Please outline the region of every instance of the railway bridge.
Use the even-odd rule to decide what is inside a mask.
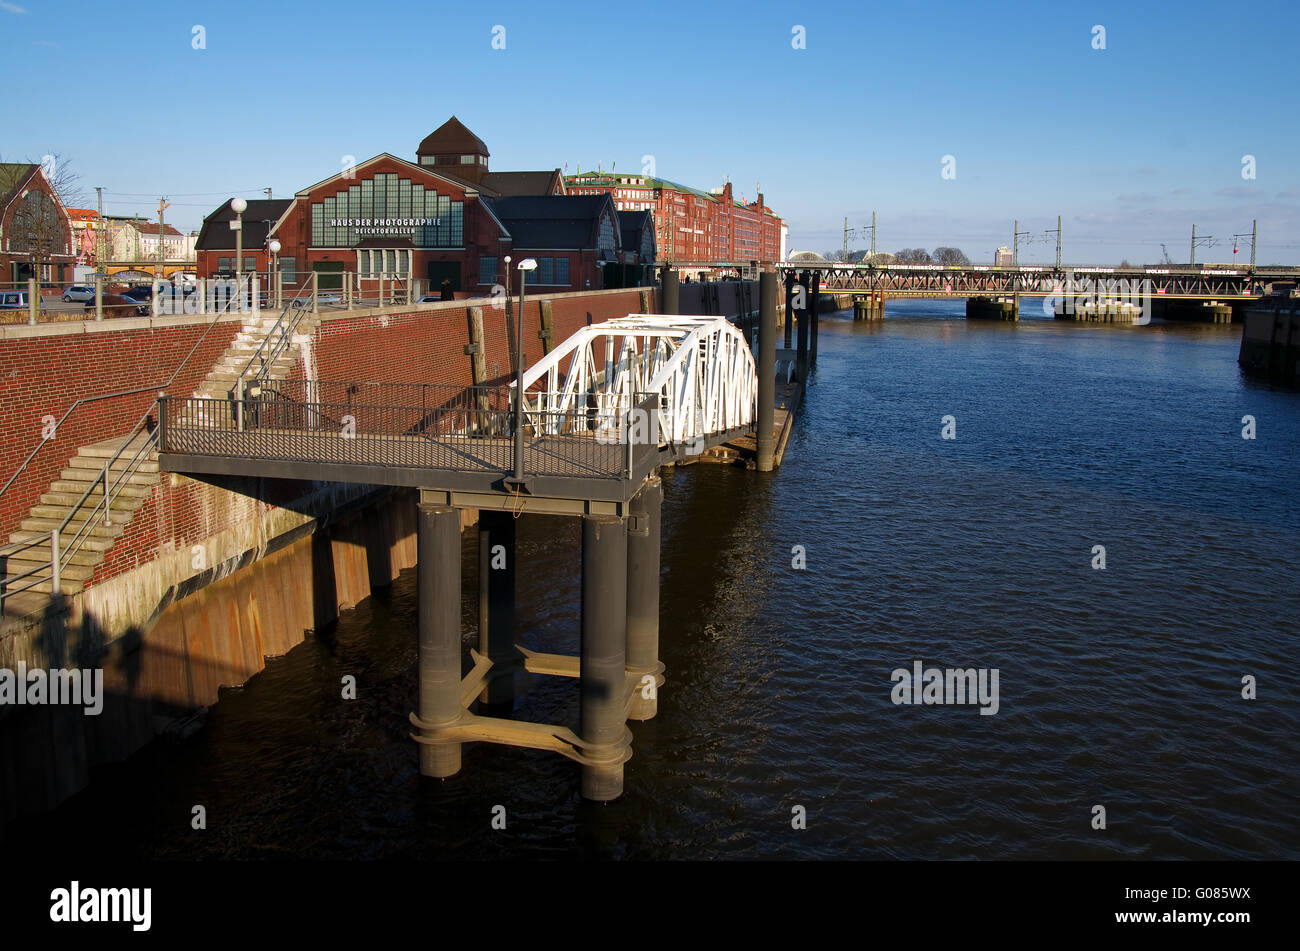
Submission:
[[[1028,265],[1009,267],[971,265],[957,266],[934,265],[805,263],[778,266],[787,287],[810,287],[814,296],[819,293],[851,298],[857,319],[877,319],[883,316],[885,301],[892,298],[967,298],[969,316],[982,316],[985,312],[1016,319],[1020,298],[1049,298],[1058,316],[1073,315],[1076,301],[1088,301],[1078,309],[1106,309],[1107,301],[1144,302],[1193,314],[1204,304],[1238,311],[1264,295],[1271,284],[1297,281],[1300,267],[1264,267],[1178,266],[1127,268],[1081,265],[1060,267]]]

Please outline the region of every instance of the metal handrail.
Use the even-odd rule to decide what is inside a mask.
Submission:
[[[61,585],[61,571],[64,565],[79,552],[101,518],[111,524],[111,505],[113,493],[127,483],[158,442],[158,428],[149,426],[150,413],[158,403],[157,398],[145,411],[124,439],[122,444],[104,464],[99,477],[92,481],[58,526],[37,539],[0,546],[0,556],[9,556],[44,545],[47,537],[50,548],[50,575],[51,595],[58,595]],[[48,579],[41,577],[46,569],[42,566],[11,577],[0,575],[0,613],[3,613],[5,599],[43,584]],[[86,516],[80,528],[66,547],[60,547],[61,535],[101,483],[104,488],[103,498]],[[198,340],[158,392],[158,399],[165,397],[166,390],[196,351],[218,319],[229,307],[232,300],[242,300],[242,293],[236,293],[216,313]],[[133,444],[142,429],[146,430],[146,437],[110,486],[109,479],[113,465],[122,457],[124,451]],[[7,490],[49,439],[42,441],[6,485]],[[123,393],[77,401],[64,415],[64,420],[79,405],[116,395],[129,395]],[[31,579],[16,588],[11,582]],[[155,387],[145,387],[128,393],[144,392]]]
[[[54,435],[71,414],[82,405],[108,399],[112,399],[152,391],[166,390],[171,386],[179,372],[202,344],[208,333],[229,306],[231,300],[239,299],[242,295],[236,294],[229,298],[223,308],[215,313],[213,318],[191,350],[176,368],[169,379],[163,383],[149,385],[135,389],[77,399],[55,424],[52,434],[42,439],[0,490],[0,499],[29,465],[47,442],[53,440]]]
[[[267,333],[239,374],[237,379],[242,381],[247,375],[254,362],[259,362],[259,371],[256,379],[261,379],[267,369],[287,348],[297,327],[306,311],[305,302],[310,300],[310,296],[304,298],[296,292],[283,309],[272,328]],[[276,342],[269,353],[263,356],[263,351],[274,338]],[[295,311],[295,315],[291,322],[285,324],[285,319],[291,311]]]

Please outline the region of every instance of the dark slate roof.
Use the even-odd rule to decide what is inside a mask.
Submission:
[[[38,166],[32,163],[0,163],[0,207],[7,204],[15,192],[28,178]]]
[[[603,209],[613,203],[607,194],[589,196],[516,196],[489,200],[493,210],[511,235],[513,247],[520,249],[594,249],[597,243],[599,218]]]
[[[266,242],[270,227],[274,225],[292,203],[292,199],[248,200],[248,208],[243,214],[243,247],[247,252],[259,248]],[[227,224],[237,216],[230,206],[230,199],[226,201],[205,218],[196,243],[196,250],[234,250],[236,246],[236,234]]]
[[[556,178],[559,174],[559,168],[547,171],[522,171],[488,172],[483,176],[481,186],[494,192],[501,197],[530,196],[542,196],[552,194]]]
[[[420,144],[417,150],[417,156],[424,155],[459,153],[467,154],[474,153],[490,155],[484,142],[467,128],[453,115],[449,120],[427,136]]]
[[[621,234],[621,243],[624,250],[639,251],[641,247],[642,236],[646,228],[651,228],[651,212],[647,210],[635,210],[633,211],[618,211],[618,217]]]

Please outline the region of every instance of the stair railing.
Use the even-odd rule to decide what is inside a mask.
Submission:
[[[120,497],[122,487],[136,474],[142,462],[149,458],[157,444],[157,426],[151,422],[151,414],[158,403],[156,398],[145,410],[123,441],[57,527],[30,540],[0,546],[0,615],[3,615],[7,598],[48,583],[52,597],[60,593],[63,569],[81,549],[101,520],[111,526],[111,506],[114,492]],[[150,387],[79,400],[66,412],[55,428],[81,405],[99,400],[156,390],[160,399],[197,350],[219,318],[227,312],[232,303],[242,302],[243,295],[240,287],[214,315],[202,334],[162,387]],[[44,545],[48,543],[50,552],[49,575],[45,576],[45,566],[30,569],[17,575],[8,574],[4,567],[9,557]],[[103,496],[85,518],[71,540],[64,544],[64,534],[85,503],[102,484]],[[111,483],[112,467],[135,442],[143,430],[145,437]],[[0,497],[9,488],[49,439],[41,441],[0,493]]]

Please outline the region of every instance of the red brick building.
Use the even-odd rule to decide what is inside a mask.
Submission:
[[[394,280],[435,292],[448,280],[455,291],[486,295],[501,278],[504,255],[538,257],[539,267],[529,284],[563,291],[614,286],[617,270],[605,266],[619,261],[621,235],[613,202],[566,196],[561,171],[491,172],[487,146],[454,117],[420,143],[413,163],[385,152],[297,192],[292,200],[250,200],[241,220],[243,262],[238,270],[266,272],[271,264],[269,242],[280,240],[279,266],[286,285],[294,285],[316,271],[320,289],[341,287],[345,272],[365,291]],[[200,277],[234,274],[236,234],[231,227],[235,214],[228,201],[206,218],[196,246]]]
[[[71,280],[76,259],[73,245],[71,220],[57,193],[37,163],[0,163],[0,283],[17,283],[36,277],[45,286],[61,285]],[[33,274],[33,261],[39,269],[39,274]]]
[[[763,264],[783,260],[786,230],[784,222],[765,203],[761,192],[753,203],[735,199],[731,183],[708,193],[666,180],[644,175],[620,175],[602,172],[590,172],[566,177],[565,184],[570,195],[610,194],[620,212],[648,210],[654,215],[657,250],[660,260],[677,265],[701,265],[717,263],[745,264],[753,260]]]

